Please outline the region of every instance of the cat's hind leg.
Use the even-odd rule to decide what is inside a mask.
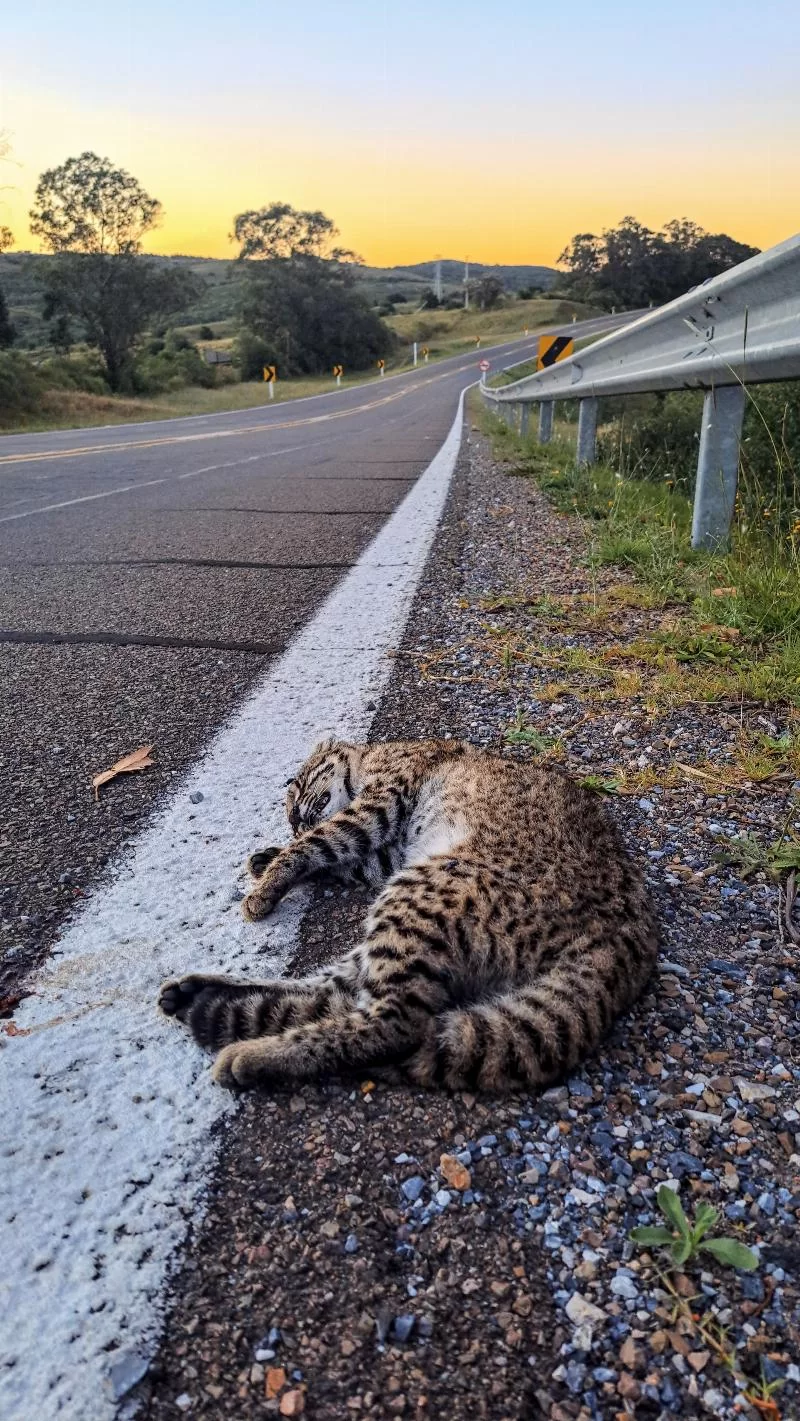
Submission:
[[[200,1045],[218,1049],[232,1042],[279,1033],[298,1024],[319,1019],[333,1011],[352,1004],[356,987],[356,969],[346,961],[317,976],[303,979],[279,979],[263,982],[242,982],[226,977],[197,974],[165,982],[160,989],[158,1005],[162,1013],[184,1023]]]

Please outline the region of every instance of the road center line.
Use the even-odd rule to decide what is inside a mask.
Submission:
[[[0,1034],[0,1113],[3,1123],[0,1177],[0,1317],[0,1414],[8,1421],[80,1416],[82,1421],[112,1421],[120,1399],[155,1350],[163,1313],[163,1292],[171,1259],[202,1212],[204,1189],[216,1150],[211,1127],[234,1111],[234,1101],[210,1081],[207,1058],[175,1027],[157,1017],[154,1002],[160,979],[197,968],[261,976],[280,972],[290,954],[303,903],[294,895],[265,926],[246,925],[238,912],[236,880],[245,857],[256,844],[286,839],[282,785],[323,733],[363,739],[391,669],[388,653],[397,644],[441,514],[461,439],[463,394],[450,433],[430,465],[348,575],[223,729],[134,847],[131,857],[68,927],[13,1023],[15,1034]]]

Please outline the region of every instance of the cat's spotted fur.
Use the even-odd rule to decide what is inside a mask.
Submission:
[[[311,978],[252,983],[199,975],[163,984],[161,1010],[184,1020],[200,1043],[220,1050],[213,1071],[223,1084],[292,1083],[341,1072],[387,1069],[416,1084],[491,1089],[543,1086],[575,1067],[640,993],[656,961],[656,937],[642,882],[594,795],[554,769],[495,756],[458,742],[400,742],[356,747],[331,740],[318,747],[289,786],[286,812],[296,837],[287,846],[255,854],[248,864],[257,881],[243,905],[248,919],[266,917],[295,884],[326,876],[380,886],[361,941],[345,958]]]

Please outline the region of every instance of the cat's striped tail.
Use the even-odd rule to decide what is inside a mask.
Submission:
[[[584,958],[579,966],[563,964],[539,976],[531,985],[466,1007],[444,1012],[426,1041],[404,1064],[403,1069],[409,1079],[419,1085],[490,1091],[544,1087],[568,1074],[605,1037],[617,1016],[639,996],[653,968],[657,949],[648,944],[639,963],[622,970],[604,962],[609,971],[597,971],[598,964]]]

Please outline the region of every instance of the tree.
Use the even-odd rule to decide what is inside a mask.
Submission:
[[[91,152],[85,152],[79,156],[66,160],[61,166],[44,172],[38,182],[30,215],[30,229],[53,253],[80,252],[101,255],[132,255],[140,252],[143,236],[160,221],[161,203],[149,196],[134,177]]]
[[[496,276],[490,274],[483,276],[471,285],[470,292],[476,304],[480,310],[490,310],[496,308],[500,303],[504,294],[504,288],[502,280]]]
[[[349,369],[365,369],[390,351],[394,340],[390,330],[356,289],[348,266],[314,257],[300,259],[280,259],[254,263],[242,290],[241,319],[245,336],[240,353],[250,348],[247,337],[257,337],[260,354],[271,356],[261,363],[277,363],[282,374],[320,374],[339,362]],[[249,359],[242,365],[252,366]]]
[[[239,260],[257,259],[268,260],[313,257],[339,262],[360,260],[352,251],[333,245],[339,233],[332,220],[320,211],[300,211],[285,203],[275,202],[264,208],[245,212],[234,217],[234,230],[230,240],[240,243]]]
[[[196,285],[188,273],[159,266],[147,258],[126,255],[67,253],[42,272],[46,293],[44,313],[46,319],[72,316],[82,323],[87,341],[98,349],[102,357],[109,386],[114,393],[128,386],[133,349],[138,338],[154,317],[184,308],[196,293]]]
[[[129,380],[134,343],[152,318],[184,307],[196,289],[189,275],[157,266],[140,254],[142,238],[160,220],[161,203],[149,196],[134,177],[89,151],[41,174],[30,215],[31,229],[55,255],[55,261],[43,268],[46,319],[74,317],[82,323],[86,339],[101,352],[110,389],[118,392]]]
[[[16,329],[12,323],[9,314],[6,299],[2,288],[0,288],[0,348],[7,348],[13,344],[17,334]],[[14,239],[13,234],[7,226],[0,225],[0,253],[8,249],[13,243]],[[2,154],[2,140],[0,136],[0,157]]]
[[[17,331],[10,318],[4,292],[0,288],[0,350],[11,346],[16,338]]]
[[[277,203],[235,216],[233,238],[240,243],[239,260],[245,269],[240,312],[243,331],[238,345],[242,371],[256,371],[258,360],[279,365],[282,374],[320,373],[339,363],[353,369],[364,369],[392,349],[393,334],[356,289],[351,266],[358,260],[351,251],[334,245],[338,233],[333,221],[320,211],[297,211],[286,203]]]

